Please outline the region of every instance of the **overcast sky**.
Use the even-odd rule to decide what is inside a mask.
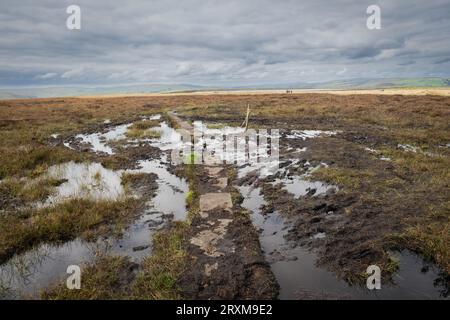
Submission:
[[[335,1],[315,0],[188,0],[166,1],[131,0],[127,1],[103,0],[0,0],[0,86],[65,84],[184,83],[207,85],[234,85],[325,81],[352,78],[374,78],[393,77],[450,76],[450,0],[339,0]],[[66,25],[66,7],[72,4],[81,6],[81,30],[67,30]],[[382,30],[368,30],[366,8],[373,3],[381,6]]]

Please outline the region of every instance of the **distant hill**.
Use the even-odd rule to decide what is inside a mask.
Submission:
[[[393,78],[391,79],[355,79],[336,81],[329,82],[323,83],[318,85],[318,88],[329,89],[369,89],[392,88],[419,87],[445,87],[450,86],[450,79],[440,78]]]
[[[450,79],[442,78],[397,78],[375,79],[366,79],[363,78],[359,79],[351,79],[330,81],[326,82],[306,83],[293,83],[277,84],[275,85],[271,84],[255,86],[237,86],[232,89],[337,89],[335,90],[344,89],[375,89],[398,88],[415,87],[419,88],[424,87],[446,87],[450,86]]]
[[[185,84],[172,84],[168,85],[164,84],[147,84],[143,85],[130,85],[108,86],[63,86],[35,87],[13,88],[8,88],[0,89],[0,99],[31,98],[66,97],[71,96],[75,96],[117,94],[155,93],[189,91],[201,90],[203,87]]]
[[[375,89],[398,88],[414,87],[418,88],[429,87],[450,87],[450,79],[442,78],[390,78],[388,79],[352,79],[313,83],[293,83],[275,84],[255,85],[214,87],[185,84],[153,84],[131,85],[103,86],[62,86],[11,88],[0,89],[0,99],[35,98],[58,97],[111,94],[127,94],[177,92],[185,92],[211,90],[246,90],[253,89],[257,90],[268,89],[330,89],[334,90],[347,89]]]

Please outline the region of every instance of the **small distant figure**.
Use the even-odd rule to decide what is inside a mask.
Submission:
[[[291,90],[286,90],[287,95],[288,94],[292,94],[294,92]]]

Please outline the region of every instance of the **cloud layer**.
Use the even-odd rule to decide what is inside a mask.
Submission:
[[[366,8],[375,1],[345,0],[330,1],[320,0],[238,0],[223,1],[211,0],[108,1],[104,0],[91,1],[29,0],[3,0],[0,15],[0,86],[68,84],[163,83],[185,83],[209,85],[245,85],[271,83],[310,82],[352,78],[450,76],[450,0],[436,0],[427,2],[416,0],[378,0],[376,4],[381,7],[382,30],[368,30],[366,26]],[[74,3],[81,7],[82,19],[81,30],[67,30],[66,25],[66,7]]]

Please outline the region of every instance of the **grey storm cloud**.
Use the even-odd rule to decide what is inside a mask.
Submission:
[[[315,0],[233,0],[229,1],[207,0],[161,0],[157,1],[137,0],[124,1],[106,0],[67,0],[2,0],[0,14],[0,85],[91,84],[153,82],[207,84],[250,84],[324,81],[348,78],[435,76],[449,77],[450,71],[450,0],[421,1],[417,0],[339,0],[335,1]],[[366,8],[374,3],[381,7],[382,30],[369,30],[366,26]],[[66,25],[66,8],[73,3],[81,7],[81,30],[67,30]]]

